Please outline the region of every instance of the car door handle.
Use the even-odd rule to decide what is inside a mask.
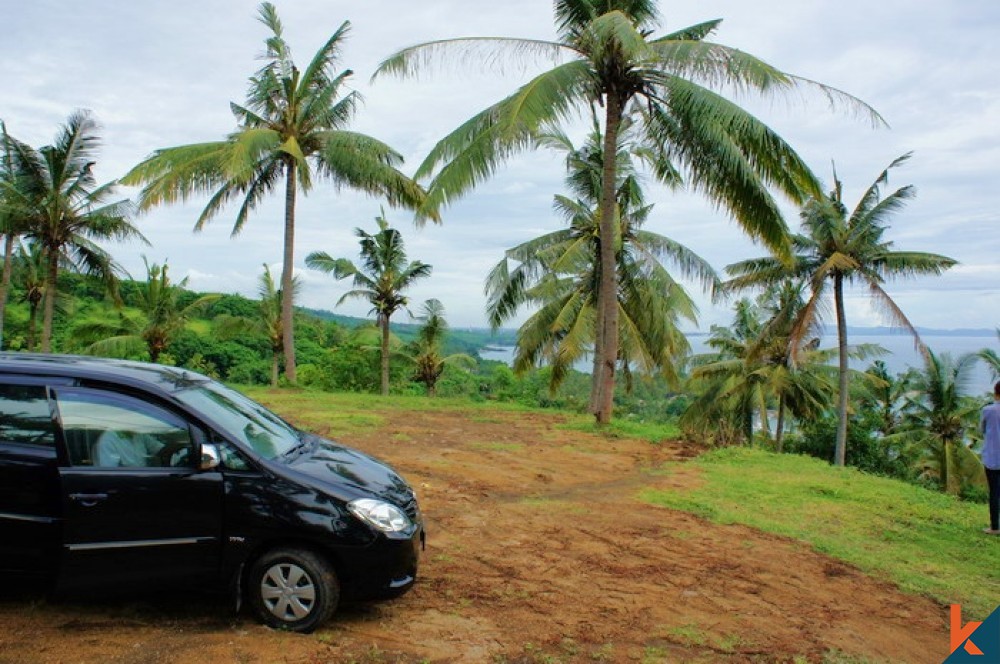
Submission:
[[[76,493],[68,495],[72,501],[77,502],[86,507],[94,506],[100,502],[108,499],[109,495],[106,493]]]

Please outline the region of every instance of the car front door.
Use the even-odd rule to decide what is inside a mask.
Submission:
[[[54,388],[58,415],[70,462],[60,470],[64,516],[60,583],[64,588],[100,582],[101,586],[217,577],[220,563],[223,501],[222,474],[217,470],[198,470],[200,431],[180,414],[148,400],[99,388]]]

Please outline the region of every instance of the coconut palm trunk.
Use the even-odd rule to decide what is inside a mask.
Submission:
[[[600,345],[594,350],[599,358],[599,374],[592,378],[598,384],[596,396],[597,408],[594,414],[598,424],[608,424],[612,416],[618,344],[618,284],[615,255],[616,247],[616,198],[618,135],[622,121],[623,101],[617,94],[607,94],[606,119],[604,141],[600,227],[600,283],[598,295],[598,327],[600,332],[597,336]]]
[[[783,439],[785,415],[785,398],[783,394],[778,397],[778,407],[775,437],[775,448],[777,453],[783,453]]]
[[[380,314],[378,318],[379,326],[381,330],[381,396],[387,396],[389,392],[389,338],[390,334],[389,321],[389,317],[384,315]]]
[[[767,409],[766,397],[763,393],[760,397],[760,404],[759,409],[761,421],[760,428],[761,433],[764,434],[766,440],[770,440],[771,436],[770,421]]]
[[[834,294],[838,336],[839,374],[838,421],[835,448],[835,465],[844,466],[846,461],[847,420],[848,400],[848,360],[846,316],[844,302],[844,278],[842,273],[836,272],[834,279]]]
[[[599,324],[595,324],[595,341],[592,361],[591,380],[591,387],[589,405],[589,412],[596,415],[599,409],[600,382],[599,377],[601,374],[601,342],[600,335],[602,328]]]
[[[51,353],[51,342],[55,303],[56,286],[58,277],[58,267],[59,257],[58,248],[50,248],[47,252],[48,263],[45,284],[45,291],[43,313],[43,324],[41,344],[41,353]]]
[[[271,377],[270,385],[277,388],[279,376],[279,359],[282,349],[278,349],[273,351],[272,352]]]
[[[0,350],[3,346],[4,325],[5,319],[6,307],[9,295],[9,287],[11,279],[13,256],[13,249],[15,241],[15,235],[9,232],[5,237],[3,270],[2,277],[0,281]]]
[[[943,445],[944,459],[942,466],[942,483],[947,493],[957,496],[960,492],[960,484],[959,475],[956,469],[957,463],[956,454],[953,441],[945,440]]]
[[[40,301],[44,296],[40,294],[31,296],[29,300],[29,311],[28,328],[27,347],[28,351],[34,351],[37,343],[37,318]]]
[[[293,293],[294,225],[296,198],[296,166],[294,160],[289,159],[286,164],[285,216],[283,263],[281,282],[282,293]],[[282,307],[281,311],[285,365],[285,374],[289,382],[294,384],[297,379],[296,371],[295,348],[293,321],[294,310],[292,297],[283,297],[281,303]]]

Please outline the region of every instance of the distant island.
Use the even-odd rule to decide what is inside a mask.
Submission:
[[[921,336],[968,337],[996,337],[998,330],[984,328],[976,329],[968,328],[946,329],[927,328],[918,326],[916,329]],[[878,327],[856,327],[848,326],[848,335],[875,336],[908,336],[909,332],[900,328]],[[822,334],[831,336],[836,335],[836,327],[828,325],[822,328]],[[688,336],[707,336],[711,333],[705,331],[692,331],[684,333]]]
[[[484,338],[485,350],[495,350],[515,345],[517,334],[516,329],[503,328],[494,331],[487,327],[463,326],[453,326],[450,330]],[[917,331],[922,336],[969,337],[996,337],[998,330],[985,328],[974,329],[968,328],[946,329],[918,327]],[[373,324],[373,320],[336,314],[327,310],[301,307],[301,310],[321,319],[334,321],[347,327],[356,327],[360,325]],[[858,327],[848,326],[848,335],[877,336],[893,336],[908,335],[908,332],[899,328],[879,327]],[[415,333],[420,326],[416,323],[407,323],[392,321],[390,328],[405,337]],[[709,331],[684,331],[685,336],[709,336]],[[823,328],[823,335],[836,335],[836,326],[828,325]]]

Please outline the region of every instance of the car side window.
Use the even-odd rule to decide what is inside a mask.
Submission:
[[[91,466],[108,468],[191,467],[195,459],[195,444],[188,424],[172,412],[136,398],[115,393],[84,389],[56,389],[56,401],[71,464],[75,466]]]
[[[247,471],[252,469],[250,463],[244,458],[243,454],[227,443],[224,442],[219,444],[219,448],[223,467],[230,470],[243,471]]]
[[[54,446],[54,426],[45,387],[40,385],[11,385],[0,385],[0,443],[9,443]]]

